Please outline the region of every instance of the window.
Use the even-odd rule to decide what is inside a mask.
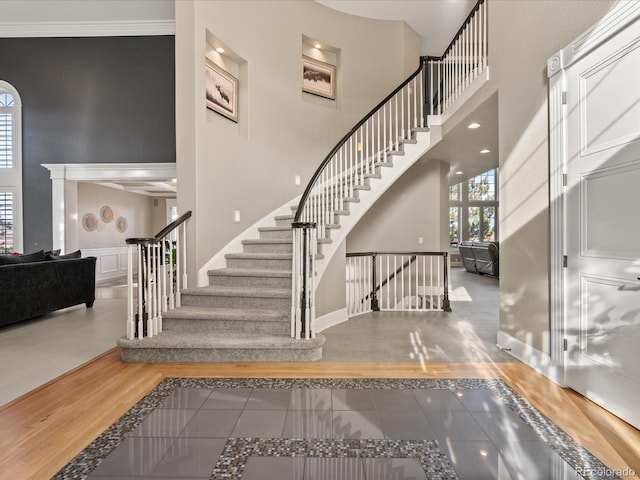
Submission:
[[[15,107],[15,101],[12,95],[6,92],[2,92],[0,95],[0,169],[8,169],[13,167],[13,130],[13,119],[14,115],[13,110]]]
[[[12,194],[7,192],[0,192],[0,254],[9,254],[14,251],[13,218],[13,203]]]
[[[450,186],[450,206],[449,210],[450,224],[450,245],[456,245],[463,241],[497,241],[497,224],[496,220],[498,212],[497,177],[497,170],[494,169],[483,173],[466,181]]]
[[[22,191],[21,109],[20,98],[16,90],[8,83],[0,81],[0,255],[22,250],[22,220],[21,209]]]

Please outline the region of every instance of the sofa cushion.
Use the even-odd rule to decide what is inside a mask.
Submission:
[[[47,254],[46,257],[47,260],[55,260],[68,259],[81,258],[81,250],[76,250],[78,251],[67,253],[69,254],[59,255]]]
[[[27,263],[43,261],[46,259],[44,251],[40,249],[40,251],[28,254],[20,255],[4,255],[0,256],[0,265],[7,265],[23,263]]]

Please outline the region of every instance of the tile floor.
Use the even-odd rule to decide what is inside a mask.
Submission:
[[[55,477],[59,479],[86,478],[95,480],[154,479],[285,479],[307,480],[458,479],[553,480],[583,478],[617,478],[605,475],[578,475],[577,470],[594,472],[607,470],[599,461],[583,450],[563,432],[498,380],[457,379],[453,380],[380,380],[166,379]]]

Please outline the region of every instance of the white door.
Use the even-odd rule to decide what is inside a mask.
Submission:
[[[637,405],[640,394],[640,22],[636,22],[571,66],[567,70],[567,156],[566,225],[567,253],[566,286],[567,382],[569,386],[640,429],[640,410]]]

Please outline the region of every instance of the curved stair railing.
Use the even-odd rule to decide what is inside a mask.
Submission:
[[[325,158],[311,178],[297,206],[292,224],[293,232],[291,334],[292,338],[315,338],[315,262],[322,258],[317,245],[328,241],[331,230],[339,227],[338,217],[348,213],[349,202],[358,201],[357,190],[366,189],[369,178],[379,178],[379,168],[392,165],[391,156],[403,154],[401,144],[417,142],[413,137],[415,132],[427,131],[427,115],[443,115],[453,103],[487,67],[488,42],[487,29],[487,6],[485,0],[479,0],[441,57],[422,57],[418,69],[351,129],[336,145]]]
[[[186,251],[186,221],[192,216],[192,212],[188,211],[163,228],[155,237],[143,238],[127,238],[128,250],[128,273],[127,282],[128,286],[127,339],[152,337],[162,331],[162,314],[181,305],[181,290],[187,288]],[[137,292],[134,288],[134,273],[137,277]]]
[[[291,333],[293,338],[312,338],[316,335],[312,326],[315,315],[314,297],[315,289],[314,280],[315,262],[318,254],[317,241],[328,238],[328,231],[336,226],[336,217],[346,212],[345,204],[355,199],[355,192],[364,186],[366,180],[376,174],[376,168],[389,165],[391,156],[401,153],[400,144],[410,140],[415,131],[425,130],[424,85],[425,59],[421,59],[419,68],[351,129],[338,143],[325,158],[310,180],[297,206],[293,222],[292,299],[292,324]]]

